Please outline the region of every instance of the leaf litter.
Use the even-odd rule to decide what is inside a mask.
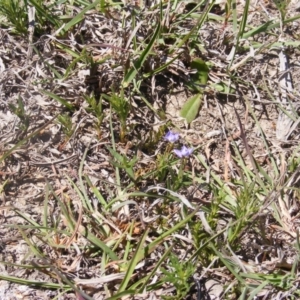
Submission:
[[[182,260],[195,262],[195,273],[189,296],[200,297],[199,286],[214,299],[224,299],[237,282],[251,282],[258,287],[257,297],[288,299],[298,287],[297,245],[299,204],[297,187],[299,183],[297,100],[298,80],[297,47],[283,45],[296,40],[299,33],[298,22],[287,23],[284,33],[280,31],[276,6],[272,2],[251,4],[247,17],[253,29],[236,47],[234,38],[236,31],[227,21],[241,19],[247,1],[238,1],[237,16],[225,15],[226,4],[221,1],[207,15],[207,19],[197,28],[201,12],[209,7],[183,2],[174,9],[173,2],[146,7],[142,5],[112,6],[88,10],[82,16],[78,7],[68,8],[70,15],[79,16],[75,22],[37,36],[28,31],[28,36],[15,34],[10,27],[1,26],[0,63],[1,227],[1,299],[12,299],[9,295],[31,299],[109,299],[119,292],[122,299],[160,299],[164,296],[178,296],[173,285],[162,281],[162,268],[154,269],[159,260],[166,269],[171,260],[163,260],[166,244],[172,238],[172,251]],[[181,134],[180,146],[189,142],[195,150],[184,167],[190,178],[183,177],[182,165],[160,157],[169,148],[163,140],[166,131],[173,128]],[[188,111],[188,103],[200,88],[189,83],[201,80],[201,74],[193,69],[193,58],[199,58],[209,66],[208,79],[200,83],[201,100],[189,115],[179,112]],[[150,284],[134,296],[122,294],[129,276],[131,286],[153,271]],[[223,250],[210,246],[215,259],[209,260],[205,250],[198,260],[192,260],[207,243],[207,238],[225,245]],[[168,181],[174,174],[187,185],[180,185],[179,191],[171,191]],[[202,229],[184,220],[189,217],[201,219]],[[286,19],[294,17],[296,3],[290,2]],[[123,115],[113,104],[114,98],[123,100]],[[7,277],[28,279],[31,283],[20,285]],[[197,37],[186,43],[179,38],[193,32]],[[262,24],[273,26],[273,31],[258,31]],[[270,46],[279,42],[281,46],[279,53]],[[160,29],[155,24],[162,12],[163,16]],[[165,166],[161,162],[169,163],[168,176],[164,177]],[[119,134],[123,116],[125,121],[123,135]],[[260,208],[255,207],[254,198],[261,200]],[[212,215],[213,207],[218,207],[217,217]],[[45,283],[44,289],[37,288],[37,282]],[[294,80],[294,87],[282,81]],[[271,274],[277,274],[282,280],[276,281]],[[255,226],[244,222],[248,217]],[[239,208],[245,214],[239,219]],[[288,56],[290,64],[282,62]],[[140,254],[148,250],[147,258]],[[199,241],[194,237],[198,229]],[[176,226],[182,229],[173,232]]]

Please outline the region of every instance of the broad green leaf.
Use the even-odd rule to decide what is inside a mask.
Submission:
[[[191,68],[197,70],[197,73],[193,75],[194,83],[194,84],[201,85],[206,85],[208,80],[208,77],[209,69],[207,65],[203,60],[199,58],[195,58],[191,63]]]
[[[203,94],[202,93],[198,93],[187,100],[187,101],[183,106],[180,112],[180,116],[186,119],[188,123],[191,123],[196,117],[199,111],[200,106],[202,101]]]
[[[225,82],[220,82],[218,83],[214,83],[210,85],[211,88],[216,91],[220,93],[230,94],[234,94],[235,92],[235,88],[232,86],[229,87]]]

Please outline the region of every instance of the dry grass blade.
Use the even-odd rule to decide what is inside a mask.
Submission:
[[[280,67],[279,69],[280,73],[279,84],[281,92],[281,100],[282,104],[287,112],[286,113],[280,110],[277,123],[276,130],[276,135],[277,139],[283,141],[287,141],[290,136],[293,132],[299,123],[299,120],[295,121],[295,118],[297,118],[297,114],[294,113],[297,108],[291,102],[288,95],[293,93],[293,86],[289,63],[288,58],[283,49],[282,48],[279,54]],[[290,114],[291,115],[296,117],[291,118]]]
[[[36,136],[44,129],[48,126],[57,118],[58,114],[57,114],[42,126],[36,130],[32,133],[30,133],[27,137],[20,141],[14,146],[9,150],[4,153],[0,158],[0,163],[2,163],[5,159],[21,146],[32,138],[33,138]]]
[[[300,165],[298,116],[300,81],[298,64],[300,27],[296,24],[300,17],[296,1],[275,2],[251,1],[182,1],[122,2],[98,0],[91,2],[85,0],[44,2],[40,0],[21,3],[15,0],[2,0],[0,4],[0,245],[2,260],[0,267],[0,299],[10,299],[12,294],[25,299],[137,299],[261,299],[299,299],[300,249],[298,232],[300,211],[299,172]]]
[[[141,254],[143,250],[142,249],[144,246],[145,241],[147,237],[149,231],[147,230],[146,230],[140,240],[139,244],[137,245],[135,253],[132,258],[128,266],[126,274],[125,273],[124,278],[121,283],[119,288],[118,293],[121,293],[127,289],[128,289],[128,285],[130,280],[131,280],[131,276],[132,276],[137,265],[141,258]]]

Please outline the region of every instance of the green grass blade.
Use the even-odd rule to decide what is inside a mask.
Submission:
[[[41,7],[40,3],[34,0],[29,0],[30,4],[34,6],[37,12],[38,19],[40,15],[41,16],[46,20],[49,22],[50,22],[57,28],[61,26],[60,22],[53,14],[49,14],[48,11],[49,10],[48,7]]]
[[[118,293],[115,295],[106,299],[107,300],[116,300],[123,299],[121,298],[129,295],[134,295],[135,293],[135,291],[133,290],[125,290],[127,291],[123,291],[119,293]]]
[[[43,232],[47,232],[47,229],[49,228],[44,228],[44,227],[39,225],[38,223],[33,220],[28,216],[24,213],[20,211],[17,209],[15,209],[15,212],[25,220],[33,226],[27,228],[34,228],[38,229]],[[20,227],[21,229],[21,226]]]
[[[22,236],[24,241],[25,241],[31,250],[33,254],[39,258],[43,258],[44,257],[42,253],[43,252],[40,252],[36,246],[37,245],[33,245],[29,239],[23,231],[17,224],[16,227],[18,229]]]
[[[232,273],[237,280],[239,280],[240,283],[243,284],[245,283],[245,280],[240,276],[238,272],[236,272],[232,266],[232,265],[228,260],[223,257],[223,254],[218,251],[217,250],[213,244],[211,242],[210,246],[213,250],[215,253],[224,264],[228,270]]]
[[[246,0],[243,13],[242,20],[239,28],[239,32],[237,34],[235,38],[235,44],[233,47],[232,59],[231,60],[228,66],[228,69],[229,71],[234,61],[236,52],[238,48],[240,39],[241,39],[245,31],[246,26],[248,17],[249,6],[250,4],[250,0]]]
[[[84,229],[81,233],[87,240],[99,248],[109,256],[111,260],[116,261],[120,260],[119,259],[117,255],[103,242],[96,237],[96,236],[89,232],[87,228],[84,228]]]
[[[241,23],[239,30],[238,36],[239,38],[242,37],[245,32],[246,27],[247,23],[247,21],[249,13],[250,0],[246,0],[245,3],[243,14],[242,20]]]
[[[84,177],[91,190],[92,190],[94,194],[97,198],[99,202],[102,206],[105,211],[107,208],[107,203],[97,188],[93,185],[91,181],[87,175],[84,175]]]
[[[160,22],[157,26],[155,31],[149,43],[145,49],[141,54],[138,60],[135,62],[134,63],[133,67],[129,70],[127,74],[126,74],[122,83],[122,86],[125,88],[129,86],[130,82],[134,79],[137,74],[139,70],[143,65],[146,59],[150,53],[160,33],[161,26]]]
[[[270,26],[273,22],[273,20],[270,20],[263,24],[250,30],[242,35],[242,39],[247,39],[261,33],[266,32],[268,31]]]
[[[27,285],[27,286],[43,288],[48,289],[68,289],[71,288],[67,285],[58,284],[54,283],[34,281],[32,280],[22,279],[17,277],[5,275],[1,275],[0,273],[0,279],[19,284],[23,285]]]
[[[67,108],[68,109],[72,111],[74,111],[75,110],[74,106],[67,101],[55,94],[51,92],[45,90],[41,90],[42,93],[48,96],[57,101]]]
[[[139,257],[139,261],[144,258],[145,258],[147,254],[151,253],[160,243],[164,241],[165,237],[166,238],[182,227],[189,222],[192,217],[198,212],[199,208],[200,207],[196,207],[194,211],[183,220],[178,223],[175,225],[170,229],[162,234],[155,240],[145,247],[143,252],[140,253]]]
[[[66,24],[65,25],[61,31],[60,30],[60,35],[64,35],[75,25],[80,22],[84,19],[84,14],[95,7],[96,6],[100,3],[100,0],[97,0],[91,4],[90,5],[86,7],[70,21]]]
[[[87,194],[84,182],[83,181],[83,172],[84,162],[86,158],[87,153],[89,148],[89,145],[85,150],[80,163],[78,174],[79,177],[80,193],[83,204],[83,208],[84,207],[90,211],[93,211],[93,208],[90,200]]]
[[[149,230],[146,230],[140,240],[136,249],[135,253],[132,258],[129,265],[125,275],[123,281],[122,281],[118,291],[119,293],[125,291],[127,287],[133,273],[139,261],[140,261],[141,253],[143,253],[143,249],[142,248],[148,235]]]
[[[197,22],[195,26],[190,30],[188,34],[187,34],[177,43],[176,43],[170,48],[169,53],[170,54],[174,52],[174,51],[178,49],[187,42],[197,29],[201,27],[206,19],[208,14],[215,4],[215,1],[213,0],[210,4],[208,0],[203,12],[201,13]]]
[[[257,295],[270,283],[267,281],[263,281],[259,286],[252,290],[252,291],[249,295],[247,299],[247,300],[251,300],[257,297]]]
[[[144,78],[147,78],[154,75],[161,73],[163,71],[175,61],[179,58],[181,54],[178,55],[171,59],[167,61],[168,62],[160,66],[156,69],[149,73],[143,75]]]
[[[171,252],[173,248],[174,244],[169,247],[160,259],[156,264],[151,273],[141,280],[145,281],[144,282],[140,288],[139,287],[139,292],[142,293],[145,289],[148,282],[152,277],[160,266],[165,260]],[[137,284],[135,284],[130,288],[135,289],[137,285]],[[139,281],[138,283],[140,283]]]

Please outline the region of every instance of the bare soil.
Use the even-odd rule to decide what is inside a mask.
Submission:
[[[46,247],[35,236],[31,236],[31,228],[19,230],[9,224],[29,225],[16,211],[29,216],[38,223],[42,225],[46,186],[50,185],[57,194],[69,198],[75,208],[79,202],[65,175],[76,182],[81,158],[86,147],[90,147],[83,170],[93,179],[93,183],[108,200],[114,193],[114,169],[108,162],[109,154],[105,146],[111,144],[110,117],[109,104],[104,102],[104,118],[100,124],[95,115],[91,114],[84,96],[92,92],[97,96],[108,92],[119,85],[122,78],[122,69],[113,67],[128,59],[127,52],[122,50],[124,46],[121,23],[117,14],[113,18],[89,13],[82,24],[76,25],[75,42],[70,35],[63,40],[56,40],[53,35],[44,35],[34,40],[34,45],[42,56],[35,54],[27,38],[14,35],[7,29],[0,29],[0,156],[4,154],[25,138],[25,142],[20,145],[2,162],[0,172],[0,186],[3,190],[0,195],[0,244],[1,260],[7,264],[0,264],[1,275],[20,277],[35,281],[60,282],[51,274],[43,273],[31,268],[21,270],[17,264],[40,265],[46,262],[36,261],[23,237],[27,236],[33,243],[41,243],[40,250],[52,259],[47,263],[54,263],[70,277],[89,277],[98,276],[96,269],[97,263],[80,258],[76,266],[77,253],[70,251],[65,255]],[[276,133],[278,126],[278,105],[273,103],[280,100],[278,51],[267,49],[251,58],[244,64],[236,67],[229,76],[226,72],[227,59],[232,47],[231,26],[209,20],[199,32],[199,39],[205,46],[196,54],[214,65],[210,73],[210,81],[232,87],[230,94],[220,92],[207,88],[198,117],[189,126],[179,115],[180,109],[192,94],[187,88],[179,72],[170,71],[148,82],[148,86],[142,87],[144,95],[154,108],[164,110],[167,119],[158,119],[137,94],[131,97],[132,112],[127,125],[130,129],[125,142],[116,140],[118,151],[132,155],[137,142],[140,146],[140,172],[146,172],[155,160],[156,150],[146,146],[149,132],[156,132],[170,121],[180,131],[183,138],[194,146],[212,170],[228,183],[235,176],[233,155],[234,151],[229,142],[234,141],[248,167],[253,170],[249,149],[256,161],[274,179],[279,175],[273,173],[273,167],[266,152],[266,142],[276,161],[286,161],[299,143],[299,129],[297,125],[286,141],[277,140]],[[59,296],[59,292],[24,286],[0,280],[0,299],[81,299],[72,292]],[[88,51],[95,60],[107,59],[105,63],[99,64],[89,70],[78,67],[70,68],[68,76],[61,79],[54,78],[50,66],[54,67],[63,76],[74,59],[61,50],[63,44],[78,50],[89,44]],[[252,26],[257,26],[269,18],[276,17],[277,11],[273,4],[256,2],[256,6],[252,5],[248,20]],[[294,102],[298,102],[299,80],[299,49],[291,48],[288,54],[294,87]],[[250,230],[244,240],[243,258],[252,261],[260,253],[253,235]],[[294,238],[284,233],[276,232],[276,239],[288,253],[286,264],[290,264],[294,254],[288,250]],[[52,119],[59,114],[66,114],[71,117],[73,134],[69,137],[60,123]],[[300,33],[298,20],[288,25],[284,33],[286,40],[297,40]],[[75,106],[75,111],[70,111],[43,91],[52,92]],[[27,120],[22,119],[13,112],[11,104],[18,106],[19,98],[23,103]],[[196,174],[206,173],[204,167],[195,159],[191,158],[190,166]],[[270,260],[259,266],[254,263],[250,267],[256,269],[272,268],[277,261],[271,256]],[[261,34],[254,38],[263,43],[275,42],[276,36]],[[54,218],[58,216],[55,199],[51,198],[48,204],[50,212]],[[195,197],[207,202],[209,197],[204,191],[198,191]],[[298,14],[295,3],[291,2],[289,9],[289,17]],[[113,114],[113,132],[119,132],[119,119]],[[240,63],[249,53],[246,49],[244,54],[236,58],[233,65]],[[146,25],[137,32],[142,38],[148,35]],[[104,294],[96,291],[93,299],[105,299]],[[79,33],[85,36],[85,44],[81,45],[79,41]],[[294,216],[299,212],[299,203],[295,201]],[[143,20],[144,24],[153,21],[149,15]],[[149,299],[150,295],[141,295],[139,299]],[[150,299],[161,299],[159,293]],[[29,127],[24,131],[24,124],[28,121]],[[187,63],[183,58],[181,62],[185,67]],[[212,299],[218,299],[217,295],[211,295]],[[35,136],[29,136],[36,131]]]

